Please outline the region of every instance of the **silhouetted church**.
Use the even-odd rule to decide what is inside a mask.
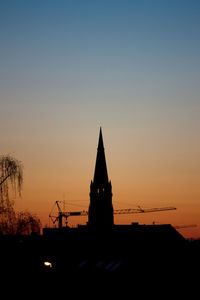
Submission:
[[[88,221],[87,225],[79,225],[75,228],[68,227],[58,228],[44,228],[43,232],[45,240],[44,255],[52,259],[56,256],[56,267],[58,271],[66,269],[82,277],[83,274],[97,274],[102,275],[114,273],[126,275],[131,273],[131,279],[137,280],[139,272],[150,269],[155,270],[155,274],[160,274],[164,269],[167,270],[175,264],[182,263],[182,258],[180,254],[185,248],[185,240],[174,227],[169,224],[149,225],[140,225],[136,222],[129,225],[114,225],[114,214],[112,202],[112,185],[109,179],[106,162],[102,132],[101,127],[100,129],[94,175],[90,185],[90,201],[88,213]],[[162,264],[159,263],[162,259]]]
[[[91,181],[90,188],[90,202],[88,216],[88,224],[90,228],[97,229],[103,229],[107,230],[112,229],[113,225],[113,216],[112,193],[112,188],[111,181],[109,181],[106,163],[102,133],[101,127],[100,130],[99,139],[97,153],[96,162],[93,181]]]
[[[112,202],[112,186],[111,182],[108,177],[105,153],[102,133],[102,129],[100,128],[99,138],[97,152],[96,162],[93,181],[91,181],[90,188],[90,201],[88,213],[88,229],[95,232],[99,231],[104,232],[104,237],[108,232],[110,240],[110,234],[112,231],[112,235],[117,235],[117,241],[122,240],[122,236],[126,239],[131,241],[131,244],[134,240],[135,245],[141,246],[145,241],[149,244],[150,241],[155,244],[159,243],[163,244],[163,243],[167,244],[175,241],[183,241],[184,239],[170,224],[154,225],[140,225],[137,223],[133,223],[129,225],[114,225],[114,214]]]

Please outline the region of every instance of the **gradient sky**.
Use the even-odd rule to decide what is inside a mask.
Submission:
[[[113,186],[113,204],[116,209],[122,208],[175,206],[177,211],[150,214],[115,216],[115,223],[129,223],[135,221],[148,224],[154,222],[178,225],[198,224],[196,228],[182,229],[181,233],[187,237],[200,237],[200,64],[200,0],[105,0],[70,0],[38,0],[0,0],[0,128],[1,154],[11,154],[24,163],[24,184],[22,198],[15,199],[16,209],[33,211],[40,217],[44,225],[48,223],[48,215],[55,200],[65,200],[67,210],[87,209],[89,202],[89,184],[93,176],[99,130],[102,125],[109,177]],[[78,220],[71,218],[69,223],[86,222],[85,218]]]

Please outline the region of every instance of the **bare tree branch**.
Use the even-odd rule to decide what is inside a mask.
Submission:
[[[29,212],[20,212],[16,213],[14,209],[14,201],[10,201],[9,192],[10,189],[14,192],[15,196],[17,192],[20,196],[21,194],[23,179],[23,170],[21,162],[12,157],[8,155],[6,156],[0,156],[0,231],[4,234],[30,234],[33,232],[40,233],[41,225],[40,219],[35,215],[34,215]]]
[[[23,175],[22,166],[21,162],[14,158],[9,155],[5,156],[1,156],[0,159],[0,186],[6,182],[6,184],[9,180],[16,193],[16,189],[20,195],[22,186],[23,179]]]
[[[0,213],[3,212],[7,211],[11,208],[13,203],[11,202],[9,192],[10,188],[16,195],[17,192],[20,196],[21,194],[23,179],[23,170],[21,162],[17,160],[9,155],[5,155],[7,156],[1,156],[0,159]]]

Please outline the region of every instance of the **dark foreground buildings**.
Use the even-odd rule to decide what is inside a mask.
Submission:
[[[34,287],[40,282],[49,290],[56,284],[61,289],[60,279],[62,281],[63,295],[73,287],[75,295],[82,284],[89,294],[96,288],[93,298],[94,300],[101,291],[109,288],[113,293],[125,288],[130,296],[136,295],[138,291],[140,299],[145,292],[150,293],[149,287],[153,288],[154,295],[162,289],[161,300],[166,292],[177,287],[177,282],[188,285],[190,281],[194,283],[200,266],[200,243],[188,243],[170,224],[158,225],[140,225],[135,223],[128,225],[114,225],[112,198],[112,186],[108,176],[103,142],[102,131],[100,131],[94,177],[90,185],[90,200],[87,225],[74,228],[67,227],[60,229],[45,228],[42,236],[0,236],[0,272],[5,275],[11,276],[15,279],[22,277],[28,281],[34,275]]]

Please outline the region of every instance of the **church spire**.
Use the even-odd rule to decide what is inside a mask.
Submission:
[[[100,126],[99,140],[98,144],[96,162],[94,176],[93,182],[98,185],[102,185],[101,186],[107,183],[108,181],[108,175],[107,170],[106,161],[103,141],[102,130]]]
[[[88,219],[88,224],[91,229],[108,230],[112,228],[113,224],[113,217],[112,194],[112,187],[111,183],[108,179],[108,176],[104,148],[102,130],[100,127],[99,139],[97,151],[96,163],[95,168],[93,181],[91,181],[90,190],[90,201]]]

